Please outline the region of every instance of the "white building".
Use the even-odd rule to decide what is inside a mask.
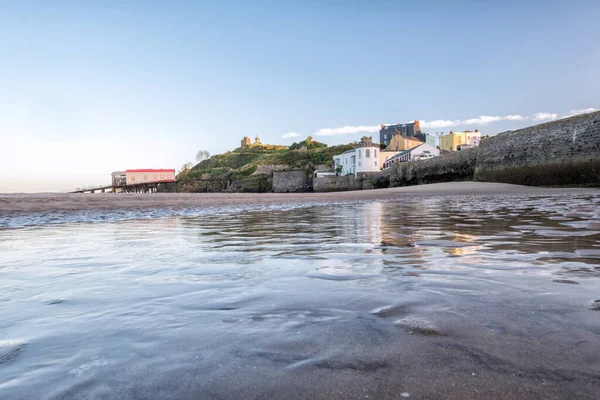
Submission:
[[[366,147],[358,147],[355,149],[349,150],[339,155],[334,156],[334,170],[341,166],[341,174],[342,176],[350,174],[354,174],[355,176],[359,173],[372,172],[380,171],[381,167],[379,160],[379,154],[380,150],[379,147],[371,146]]]
[[[434,147],[427,143],[424,143],[411,149],[400,152],[383,163],[382,169],[386,169],[390,167],[393,163],[398,162],[406,162],[438,156],[440,155],[440,151],[438,148]]]

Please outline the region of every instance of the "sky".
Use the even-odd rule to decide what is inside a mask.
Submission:
[[[600,108],[600,23],[600,2],[596,0],[458,1],[345,0],[231,1],[118,1],[0,0],[0,192],[62,191],[83,186],[110,182],[110,173],[116,170],[148,168],[179,168],[203,148],[215,154],[238,148],[242,137],[259,135],[263,143],[288,144],[308,137],[330,144],[349,143],[369,134],[378,137],[378,125],[419,120],[427,133],[469,129],[493,134]]]

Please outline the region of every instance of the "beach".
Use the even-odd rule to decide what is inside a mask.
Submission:
[[[0,195],[0,398],[7,399],[265,399],[560,399],[571,398],[596,400],[600,386],[600,193],[591,189],[553,189],[467,182],[366,191],[317,194],[52,194]]]
[[[496,183],[470,182],[451,182],[423,185],[373,190],[320,193],[288,193],[284,194],[270,193],[183,193],[171,194],[155,193],[151,194],[127,193],[66,194],[52,193],[26,194],[0,194],[0,213],[17,212],[40,212],[90,210],[120,210],[125,209],[207,207],[211,206],[275,204],[344,201],[375,200],[392,199],[399,196],[435,196],[513,194],[550,194],[571,193],[584,191],[596,194],[597,189],[555,188],[545,188]]]

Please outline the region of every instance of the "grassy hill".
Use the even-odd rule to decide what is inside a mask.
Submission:
[[[270,190],[270,174],[256,174],[261,165],[277,166],[291,170],[304,169],[311,172],[319,165],[324,165],[333,169],[333,156],[354,148],[354,144],[331,146],[315,141],[310,136],[306,140],[287,146],[268,145],[256,144],[239,148],[223,154],[215,155],[199,163],[188,170],[179,173],[180,191],[203,192],[236,191],[261,192]]]

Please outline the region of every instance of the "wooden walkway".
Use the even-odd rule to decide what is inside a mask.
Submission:
[[[97,193],[95,192],[104,193],[152,193],[161,192],[172,193],[176,192],[177,186],[177,182],[159,182],[155,183],[144,183],[129,185],[114,186],[110,185],[101,185],[78,188],[68,193]]]

